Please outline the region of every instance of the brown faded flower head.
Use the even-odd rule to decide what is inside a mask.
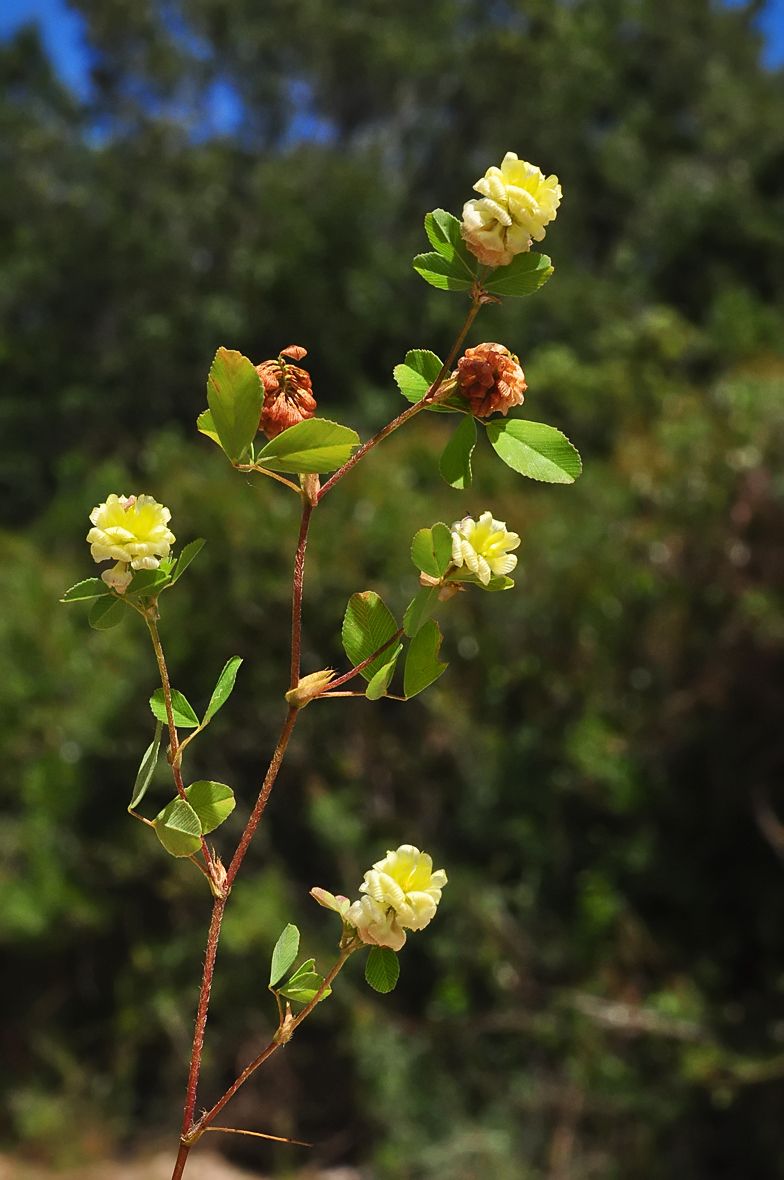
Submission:
[[[303,420],[313,418],[317,403],[312,394],[311,378],[308,372],[285,359],[301,360],[306,354],[306,349],[296,344],[283,349],[276,360],[269,360],[255,366],[264,387],[264,399],[259,427],[271,440],[283,431]]]
[[[527,387],[524,374],[517,357],[498,343],[482,343],[473,348],[469,348],[458,362],[458,367],[453,375],[457,380],[458,389],[468,401],[474,416],[485,419],[496,411],[506,415],[510,407],[524,403],[524,392]]]

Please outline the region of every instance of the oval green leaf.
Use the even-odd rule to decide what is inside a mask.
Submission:
[[[442,640],[440,629],[435,621],[431,619],[425,622],[417,634],[411,641],[407,655],[404,674],[404,695],[408,699],[418,694],[435,681],[446,669],[448,665],[439,661],[438,656]]]
[[[532,294],[547,281],[554,271],[550,258],[542,254],[528,252],[517,255],[508,265],[497,268],[484,284],[486,290],[496,295],[520,297]]]
[[[272,956],[270,973],[269,986],[274,987],[292,965],[298,953],[300,938],[300,932],[294,924],[288,924],[284,929],[276,942]]]
[[[399,963],[396,953],[389,947],[372,946],[368,957],[365,969],[365,978],[368,984],[379,993],[385,994],[394,989],[398,980],[400,971]]]
[[[473,414],[467,414],[447,444],[440,461],[439,470],[444,480],[451,486],[457,489],[466,489],[470,487],[472,480],[471,457],[476,444],[476,424]]]
[[[304,420],[285,430],[269,442],[256,456],[256,465],[280,472],[304,474],[322,474],[336,469],[344,464],[360,441],[356,432],[348,427],[323,419],[315,418]]]
[[[146,596],[153,596],[160,592],[170,581],[169,575],[163,570],[156,569],[154,570],[142,570],[136,571],[126,589],[126,595],[133,594],[142,594]]]
[[[224,822],[234,809],[235,799],[233,791],[226,784],[210,781],[199,781],[186,788],[185,793],[191,806],[198,816],[202,835],[206,835]]]
[[[173,719],[176,727],[181,728],[195,728],[199,726],[198,718],[189,702],[179,690],[171,689]],[[150,708],[156,719],[168,724],[163,688],[159,688],[150,699]]]
[[[219,348],[211,367],[207,385],[209,407],[213,425],[222,447],[233,463],[239,461],[248,449],[258,431],[263,399],[263,392],[260,379],[251,361],[237,351]]]
[[[439,208],[427,214],[425,218],[425,229],[429,240],[434,249],[457,268],[458,272],[473,279],[476,271],[477,259],[469,253],[460,231],[460,221],[452,214]]]
[[[88,619],[90,626],[95,629],[102,630],[110,629],[122,622],[128,608],[123,600],[112,595],[108,597],[102,597],[95,601],[89,612]]]
[[[391,657],[373,676],[369,682],[365,696],[370,700],[376,700],[386,695],[391,680],[394,673],[395,667],[403,645],[399,644],[394,650]],[[391,649],[387,649],[384,654],[385,659],[389,654]]]
[[[441,522],[437,522],[431,529],[420,529],[412,540],[411,554],[412,560],[418,569],[431,577],[441,578],[449,567],[452,556],[452,545],[451,532],[447,526]]]
[[[379,596],[373,592],[368,591],[352,595],[347,605],[342,628],[342,642],[347,655],[355,667],[368,658],[394,636],[398,629],[396,621]],[[390,658],[386,649],[360,673],[366,680],[371,681],[377,672],[386,665]]]
[[[131,811],[135,809],[144,797],[152,779],[158,759],[163,723],[158,720],[153,741],[147,749],[141,761],[134,785],[131,800],[127,810]]]
[[[184,547],[178,559],[172,575],[172,584],[178,580],[201,550],[206,542],[204,539],[198,538]]]
[[[490,421],[487,426],[488,438],[499,457],[512,469],[530,478],[547,483],[571,484],[580,475],[582,468],[580,457],[576,449],[560,431],[545,424],[522,419],[509,419],[501,421]]]
[[[211,411],[209,409],[202,412],[197,419],[196,424],[199,431],[211,439],[221,447],[220,439],[215,428]]]
[[[223,668],[206,710],[202,724],[206,725],[226,701],[233,690],[238,669],[243,661],[241,657],[235,656],[230,659]]]
[[[178,796],[162,810],[153,822],[159,840],[170,854],[176,857],[188,857],[201,848],[201,828],[198,816],[190,804]]]
[[[404,633],[412,639],[419,631],[423,625],[430,617],[438,602],[440,588],[437,586],[432,587],[424,587],[419,591],[406,610],[404,621]]]
[[[99,578],[90,578],[80,582],[68,589],[59,601],[66,602],[92,599],[105,596],[111,593],[109,586]]]
[[[413,267],[429,284],[439,289],[454,291],[471,289],[473,283],[473,276],[466,272],[466,268],[460,260],[456,258],[450,261],[438,252],[417,255],[413,261]]]

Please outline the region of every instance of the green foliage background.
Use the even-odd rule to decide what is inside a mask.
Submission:
[[[782,872],[784,653],[784,84],[760,66],[753,4],[729,9],[700,0],[272,0],[259,6],[240,0],[79,0],[95,53],[94,100],[81,106],[54,80],[33,33],[23,33],[0,54],[0,240],[2,781],[3,1136],[62,1163],[177,1125],[210,898],[199,877],[124,813],[139,758],[152,736],[153,658],[139,626],[91,633],[83,607],[56,605],[63,588],[94,572],[83,541],[89,510],[110,492],[149,491],[170,507],[179,544],[203,535],[209,544],[165,606],[163,635],[175,683],[201,709],[225,660],[243,655],[236,691],[189,756],[189,775],[230,782],[239,802],[215,843],[231,849],[269,756],[284,709],[290,564],[297,526],[293,496],[240,477],[194,428],[210,360],[220,343],[261,361],[291,342],[305,344],[321,411],[368,434],[402,408],[390,371],[413,346],[444,351],[463,315],[462,297],[431,291],[410,269],[428,208],[460,209],[478,175],[510,149],[560,175],[565,203],[546,240],[557,273],[536,297],[483,311],[471,341],[500,340],[520,355],[529,383],[525,414],[560,425],[582,451],[587,471],[573,488],[533,486],[501,466],[480,440],[471,492],[455,493],[436,474],[451,421],[424,415],[337,488],[315,519],[306,590],[305,670],[343,665],[339,621],[350,593],[373,588],[400,614],[417,583],[407,550],[416,529],[488,507],[523,536],[516,590],[502,595],[461,594],[440,612],[450,671],[414,703],[319,702],[304,713],[262,829],[229,905],[210,1021],[203,1098],[207,1104],[264,1042],[273,1018],[265,983],[272,944],[290,919],[323,966],[337,922],[306,897],[312,885],[353,894],[371,860],[403,840],[426,847],[451,876],[437,923],[407,944],[397,991],[377,997],[353,968],[292,1044],[234,1100],[234,1124],[315,1141],[320,1163],[360,1162],[378,1180],[768,1178],[784,1176],[784,876]],[[203,109],[215,80],[232,81],[245,113],[233,137],[206,135]],[[313,1153],[230,1143],[235,1159],[285,1173]],[[150,800],[168,798],[164,772]]]

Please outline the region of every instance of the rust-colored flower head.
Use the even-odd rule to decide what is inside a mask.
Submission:
[[[524,392],[527,387],[524,374],[517,357],[498,343],[483,343],[466,350],[453,375],[457,380],[458,389],[469,402],[473,415],[485,419],[496,411],[506,415],[510,407],[524,403]]]
[[[303,420],[313,418],[317,403],[312,394],[311,378],[308,372],[288,362],[285,358],[300,360],[307,355],[306,349],[295,344],[283,349],[276,360],[269,360],[255,366],[264,387],[264,399],[259,427],[271,440],[283,431]]]

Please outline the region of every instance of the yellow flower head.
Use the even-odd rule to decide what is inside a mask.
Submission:
[[[520,535],[507,531],[505,523],[495,520],[488,510],[476,522],[470,515],[452,525],[452,563],[459,568],[465,566],[480,579],[483,585],[488,585],[492,576],[508,575],[516,566],[518,558],[510,552],[520,545]]]
[[[420,930],[428,924],[435,914],[447,877],[444,870],[432,871],[432,858],[412,845],[402,845],[395,851],[390,851],[366,873],[360,890],[365,896],[352,904],[345,915],[345,920],[356,929],[362,941],[368,944],[390,947],[397,952],[404,945],[406,938],[405,929]]]
[[[463,209],[461,233],[469,249],[482,264],[496,267],[509,264],[515,255],[529,250],[533,240],[540,241],[545,237],[545,226],[555,218],[562,194],[556,175],[545,177],[540,169],[508,152],[499,168],[494,166],[472,187],[483,196],[466,202]]]
[[[169,510],[147,495],[126,497],[113,494],[91,512],[90,519],[93,525],[87,536],[95,562],[114,560],[118,565],[102,573],[102,579],[122,593],[131,578],[130,570],[153,569],[158,567],[160,559],[167,557],[176,537],[167,527],[170,517]]]

